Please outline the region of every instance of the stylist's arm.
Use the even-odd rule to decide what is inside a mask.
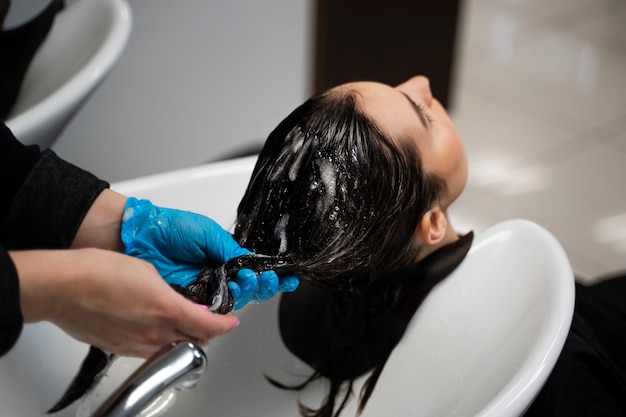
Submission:
[[[167,343],[178,339],[191,339],[203,343],[214,337],[227,333],[239,324],[236,317],[211,313],[183,297],[169,287],[157,270],[150,262],[120,253],[125,250],[120,235],[126,197],[106,188],[96,199],[83,220],[69,250],[47,250],[9,251],[19,277],[22,312],[25,322],[51,321],[77,339],[98,347],[107,352],[133,356],[146,357]]]
[[[146,357],[169,342],[181,339],[192,339],[202,343],[232,330],[238,322],[235,316],[213,314],[186,299],[171,289],[163,280],[152,265],[145,261],[103,249],[87,248],[74,250],[44,251],[15,251],[10,253],[19,275],[22,312],[25,322],[50,321],[78,340],[94,345],[107,352],[131,356]]]

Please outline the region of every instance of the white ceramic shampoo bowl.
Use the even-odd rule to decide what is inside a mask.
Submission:
[[[524,220],[511,220],[496,225],[477,236],[467,257],[455,272],[434,289],[411,322],[406,335],[392,355],[364,412],[363,417],[420,416],[516,416],[521,414],[545,382],[562,348],[571,320],[574,302],[574,279],[568,260],[557,241],[542,227]],[[236,417],[244,416],[297,417],[297,400],[316,407],[324,395],[325,384],[321,383],[302,393],[283,391],[272,386],[264,379],[264,373],[286,383],[301,382],[311,370],[287,351],[281,342],[277,324],[278,297],[265,303],[249,306],[237,313],[242,325],[227,336],[211,341],[207,353],[209,365],[204,378],[195,389],[180,394],[166,415],[180,417],[213,416]],[[17,347],[0,361],[0,402],[8,416],[41,415],[58,397],[76,371],[86,351],[86,347],[74,341],[51,325],[27,325]],[[244,158],[114,184],[113,188],[128,195],[149,199],[160,205],[192,210],[209,215],[228,228],[232,225],[237,205],[246,187],[255,158]],[[93,399],[93,408],[141,362],[133,359],[119,359]],[[355,416],[356,405],[353,399],[342,416]],[[76,416],[76,406],[58,414],[64,417]]]
[[[383,416],[520,416],[530,404],[548,377],[561,351],[571,323],[574,306],[574,277],[568,259],[556,239],[540,226],[525,220],[509,220],[492,226],[477,236],[465,260],[456,270],[431,292],[415,315],[404,337],[394,351],[377,384],[377,391],[368,404],[362,417]],[[391,403],[394,411],[387,412]]]

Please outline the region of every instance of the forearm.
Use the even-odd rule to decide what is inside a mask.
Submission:
[[[57,250],[28,250],[26,251],[10,251],[9,255],[12,260],[19,277],[19,299],[24,322],[35,322],[53,319],[56,309],[64,304],[61,296],[71,297],[72,285],[70,285],[71,276],[69,272],[75,272],[81,266],[75,261],[79,260],[77,251]]]
[[[237,324],[235,316],[213,314],[193,303],[174,291],[166,284],[152,265],[144,261],[108,250],[87,248],[70,250],[33,250],[9,252],[19,276],[19,297],[25,322],[50,321],[78,340],[98,347],[108,352],[134,356],[147,356],[165,344],[182,338],[204,341],[229,331]]]
[[[76,234],[70,248],[79,248],[94,247],[122,252],[124,248],[120,236],[123,212],[127,197],[109,189],[105,189],[99,195],[89,209]]]

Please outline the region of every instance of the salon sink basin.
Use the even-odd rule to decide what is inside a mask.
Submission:
[[[478,233],[467,257],[455,272],[435,288],[415,315],[404,337],[391,356],[362,417],[425,416],[517,416],[523,412],[547,378],[562,348],[572,318],[574,298],[574,279],[568,260],[558,242],[542,226],[523,220],[508,220]],[[177,400],[164,404],[166,416],[186,417],[207,416],[244,416],[297,417],[298,400],[310,406],[317,406],[325,394],[323,382],[300,393],[281,390],[269,384],[265,375],[287,384],[301,382],[312,371],[283,347],[278,331],[277,318],[279,298],[261,304],[249,306],[237,313],[242,324],[228,335],[210,342],[207,352],[207,371],[195,389],[179,393]],[[26,325],[16,348],[0,361],[0,402],[7,415],[41,415],[59,396],[77,369],[87,349],[49,324]],[[225,227],[231,227],[238,202],[246,186],[256,158],[250,157],[186,169],[113,184],[113,188],[128,195],[151,199],[156,204],[198,211],[213,217]],[[140,364],[140,360],[123,358],[116,361],[102,384],[82,406],[94,408]],[[342,416],[355,416],[356,405],[352,399]],[[58,414],[63,417],[76,416],[76,405]]]
[[[541,388],[551,371],[561,351],[571,323],[574,306],[574,276],[564,251],[553,236],[537,224],[523,220],[510,220],[496,224],[477,235],[466,258],[457,270],[432,291],[415,315],[404,337],[394,351],[377,384],[377,395],[373,395],[362,417],[385,416],[520,416]],[[386,412],[391,404],[395,407],[391,413]]]

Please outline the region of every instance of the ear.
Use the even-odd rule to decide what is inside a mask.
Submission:
[[[446,214],[440,206],[436,206],[424,214],[419,223],[416,229],[417,238],[428,245],[433,246],[440,244],[446,235],[449,224]]]

